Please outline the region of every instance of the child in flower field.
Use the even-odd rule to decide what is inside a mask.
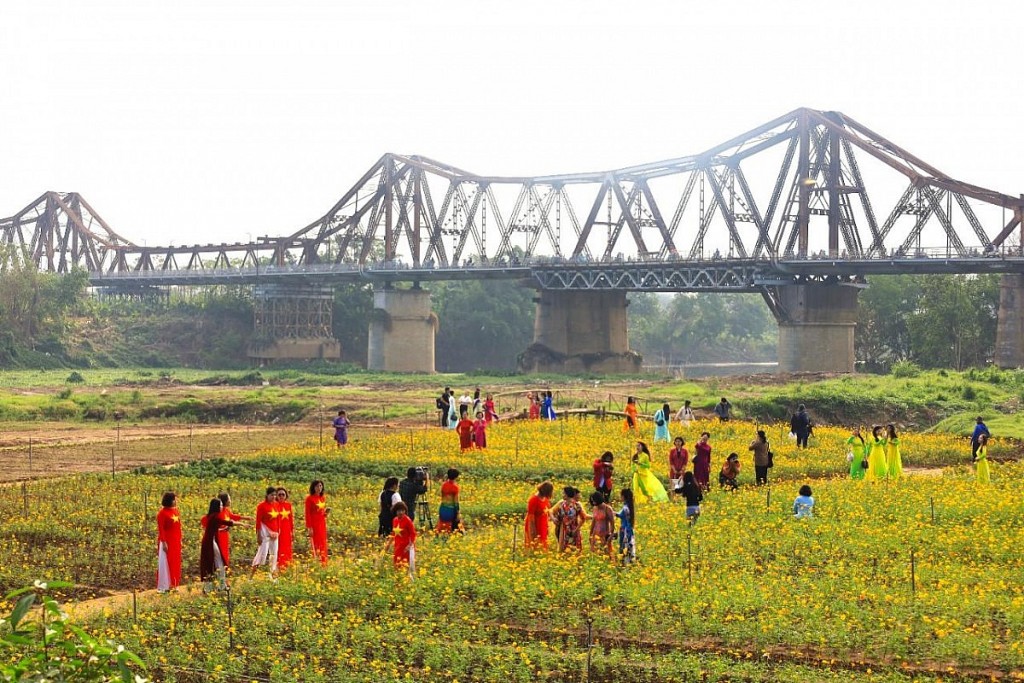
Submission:
[[[682,486],[676,492],[684,497],[686,502],[686,516],[691,526],[695,524],[701,513],[701,502],[703,498],[703,489],[697,483],[692,472],[689,471],[684,473]]]
[[[416,533],[415,526],[407,513],[408,509],[404,502],[397,502],[393,508],[394,515],[393,528],[393,533],[387,545],[393,547],[393,560],[395,567],[400,567],[404,564],[409,566],[410,576],[415,576],[415,547]]]
[[[616,514],[621,523],[619,533],[619,553],[626,565],[636,560],[635,526],[636,513],[633,493],[631,489],[627,488],[621,491],[622,506]]]
[[[589,498],[591,509],[590,546],[591,552],[603,552],[610,557],[612,553],[612,543],[615,533],[615,512],[606,501],[605,494],[600,491],[595,491]]]
[[[799,494],[795,500],[793,506],[794,516],[797,518],[806,518],[813,517],[813,510],[815,502],[812,494],[812,490],[810,486],[805,484],[799,490]]]

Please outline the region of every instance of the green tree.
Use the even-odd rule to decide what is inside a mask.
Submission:
[[[985,275],[947,276],[935,275],[923,276],[921,282],[921,295],[916,309],[907,320],[912,350],[912,360],[924,367],[950,367],[960,370],[970,366],[980,366],[990,361],[995,340],[999,295],[999,282],[998,275]]]
[[[525,350],[532,341],[535,306],[533,289],[513,286],[506,282],[482,280],[469,280],[456,282],[439,283],[433,287],[432,295],[434,310],[440,320],[435,346],[436,367],[443,372],[482,370],[511,370],[515,368],[518,354]]]

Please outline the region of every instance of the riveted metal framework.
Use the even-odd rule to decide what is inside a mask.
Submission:
[[[77,266],[90,270],[95,285],[127,278],[162,284],[188,284],[274,282],[387,281],[479,277],[532,277],[543,287],[604,288],[687,290],[728,290],[823,277],[850,279],[874,273],[1024,271],[1020,242],[1024,199],[958,181],[842,113],[799,109],[698,154],[605,172],[529,177],[490,176],[473,173],[421,156],[385,154],[318,220],[284,237],[262,237],[254,243],[140,247],[114,234],[78,196],[49,193],[12,218],[0,222],[3,239],[26,248],[41,268],[61,272]]]
[[[254,307],[254,329],[256,338],[275,339],[323,339],[332,337],[333,291],[331,287],[320,287],[269,284],[256,287]]]

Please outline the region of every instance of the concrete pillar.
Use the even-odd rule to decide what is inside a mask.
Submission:
[[[999,309],[998,314],[994,363],[1001,368],[1017,368],[1024,367],[1024,274],[1005,274],[1001,276]]]
[[[432,310],[429,290],[418,289],[376,289],[373,294],[374,308],[369,328],[367,369],[393,372],[435,373],[435,338],[437,319]]]
[[[854,369],[854,332],[858,309],[857,299],[859,291],[856,287],[828,284],[785,285],[778,288],[779,302],[787,318],[779,323],[778,360],[780,372],[823,372],[852,373]]]
[[[578,291],[542,290],[536,300],[534,342],[519,358],[520,368],[527,372],[537,372],[623,374],[640,372],[642,357],[629,349],[627,336],[626,293],[622,291]]]

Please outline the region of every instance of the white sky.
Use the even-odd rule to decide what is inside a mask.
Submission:
[[[695,153],[800,106],[842,111],[959,179],[1013,194],[1024,192],[1024,137],[1021,124],[1024,2],[976,3],[944,1],[780,2],[497,2],[230,0],[11,0],[0,11],[0,217],[13,214],[45,190],[80,191],[114,229],[135,242],[153,244],[233,241],[292,232],[321,215],[385,152],[422,154],[478,173],[527,175],[600,170]]]

